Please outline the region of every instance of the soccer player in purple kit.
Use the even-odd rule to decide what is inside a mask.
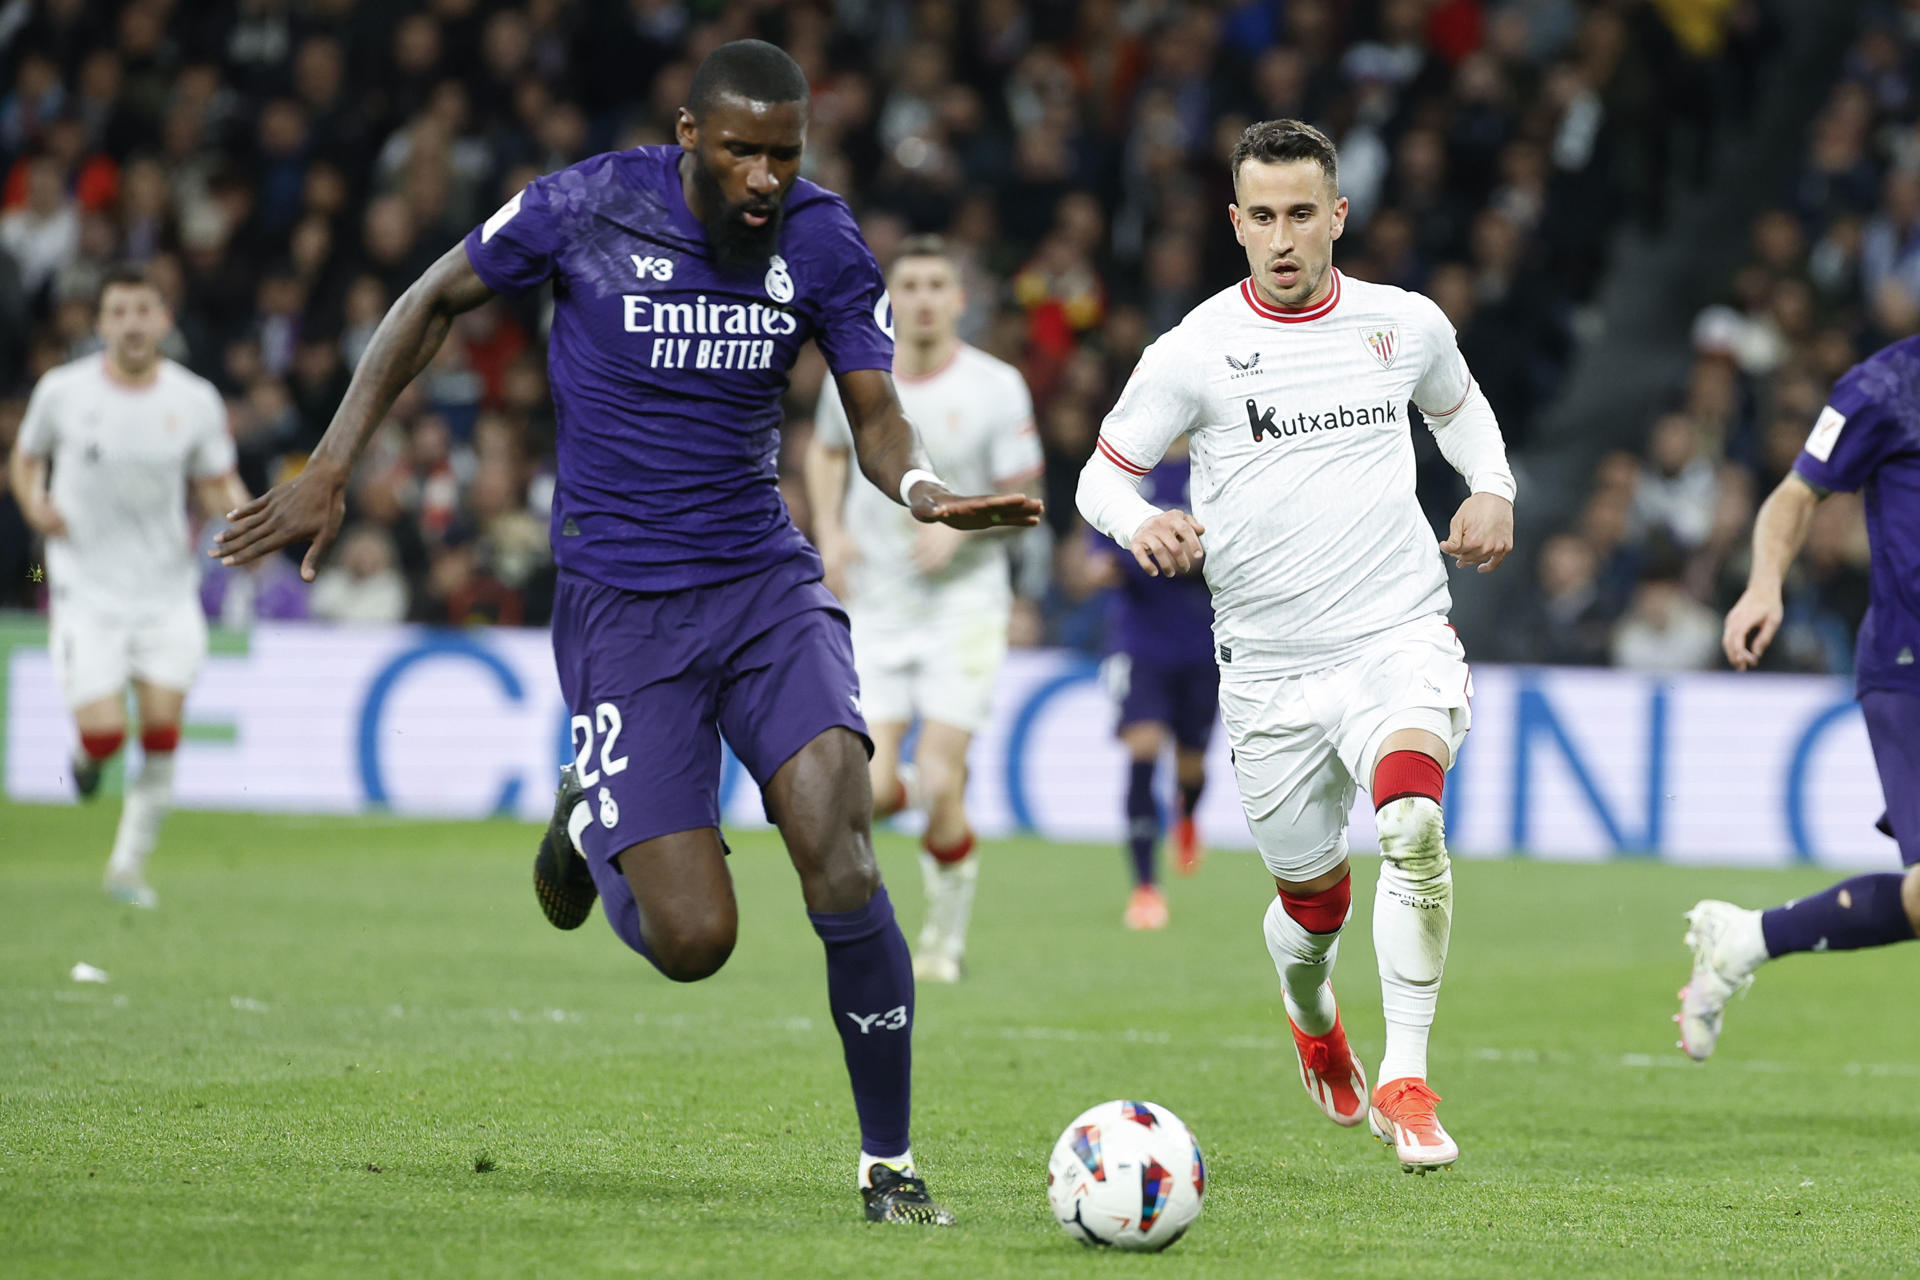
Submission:
[[[1201,853],[1194,812],[1205,785],[1205,756],[1218,711],[1220,677],[1213,653],[1211,593],[1199,572],[1175,577],[1153,577],[1111,539],[1100,537],[1095,548],[1100,577],[1113,588],[1108,608],[1106,657],[1101,678],[1118,704],[1117,734],[1128,754],[1127,845],[1135,884],[1122,920],[1130,930],[1158,930],[1168,924],[1168,908],[1157,882],[1156,858],[1163,827],[1161,809],[1155,794],[1154,776],[1170,737],[1173,742],[1178,803],[1173,826],[1176,867],[1185,875],[1196,871]],[[1190,462],[1182,439],[1143,480],[1142,496],[1162,508],[1190,509]]]
[[[1855,682],[1887,808],[1878,826],[1895,840],[1906,872],[1857,875],[1821,893],[1761,912],[1714,900],[1703,900],[1687,913],[1694,964],[1676,1016],[1682,1050],[1699,1061],[1711,1055],[1720,1034],[1725,1005],[1763,963],[1792,953],[1853,950],[1911,940],[1920,934],[1920,408],[1920,337],[1895,342],[1856,366],[1838,381],[1794,467],[1757,513],[1749,586],[1727,615],[1722,643],[1731,665],[1745,671],[1759,662],[1783,622],[1783,579],[1806,537],[1815,506],[1830,493],[1863,491],[1871,554],[1869,605],[1858,635]]]
[[[539,904],[557,928],[578,928],[598,896],[618,937],[670,979],[695,982],[719,970],[736,943],[737,913],[717,811],[722,734],[759,785],[799,876],[808,915],[825,948],[829,999],[845,1056],[863,1141],[857,1179],[869,1220],[950,1225],[914,1168],[909,1141],[913,981],[909,955],[872,852],[866,736],[846,616],[822,582],[822,561],[790,520],[775,483],[782,393],[802,343],[815,339],[835,375],[864,475],[923,519],[967,529],[1038,523],[1041,504],[1022,495],[958,498],[937,480],[893,390],[890,304],[879,269],[842,199],[799,177],[810,95],[800,66],[776,46],[745,39],[718,47],[697,69],[671,145],[604,154],[535,180],[423,274],[383,319],[323,440],[303,474],[236,511],[213,554],[239,564],[310,538],[302,573],[310,579],[341,526],[346,483],[358,453],[404,385],[428,364],[454,317],[494,296],[554,284],[549,364],[557,421],[558,480],[550,529],[559,575],[552,626],[556,665],[572,718],[574,752],[534,868]]]

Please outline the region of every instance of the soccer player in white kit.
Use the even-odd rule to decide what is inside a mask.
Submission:
[[[1511,551],[1514,484],[1497,425],[1438,306],[1419,294],[1344,278],[1330,264],[1346,215],[1333,144],[1312,126],[1285,119],[1249,126],[1232,155],[1236,200],[1228,211],[1251,277],[1205,301],[1148,349],[1102,429],[1077,491],[1080,511],[1152,572],[1183,573],[1203,564],[1213,594],[1223,716],[1248,821],[1278,891],[1263,921],[1309,1095],[1336,1124],[1368,1123],[1411,1172],[1451,1165],[1459,1150],[1438,1120],[1425,1057],[1451,930],[1452,884],[1440,805],[1445,772],[1469,728],[1470,673],[1451,627],[1442,553],[1487,572]],[[1329,979],[1351,902],[1346,823],[1358,786],[1366,786],[1377,811],[1382,859],[1373,920],[1386,1026],[1386,1051],[1372,1092],[1342,1027]],[[1407,404],[1419,406],[1442,451],[1472,490],[1437,549],[1417,501]],[[1194,513],[1158,510],[1138,496],[1140,480],[1179,435],[1190,438]]]
[[[206,650],[207,630],[197,596],[199,570],[189,539],[185,498],[189,486],[203,511],[215,517],[246,502],[222,398],[210,383],[159,353],[173,320],[160,293],[138,268],[116,268],[108,274],[98,304],[97,331],[106,349],[50,370],[34,387],[9,464],[10,486],[27,522],[45,538],[50,593],[50,642],[56,674],[78,730],[80,749],[72,762],[74,781],[83,798],[97,788],[102,766],[126,740],[126,689],[131,682],[139,708],[143,762],[128,784],[104,885],[110,897],[149,908],[158,901],[144,874],[171,799],[183,701]]]
[[[847,485],[853,437],[832,381],[823,390],[806,463],[808,494],[829,583],[848,606],[864,713],[875,743],[870,768],[877,817],[924,805],[928,819],[921,852],[927,912],[914,957],[916,977],[950,983],[960,979],[978,866],[964,800],[970,739],[988,722],[995,680],[1005,655],[1013,597],[1004,532],[965,532],[920,522],[870,484]],[[966,303],[956,266],[938,237],[912,237],[903,243],[887,275],[896,332],[894,379],[902,404],[945,482],[965,490],[1038,493],[1043,464],[1029,390],[1017,369],[961,341],[956,328]],[[921,725],[913,766],[900,762],[901,747],[917,713]]]

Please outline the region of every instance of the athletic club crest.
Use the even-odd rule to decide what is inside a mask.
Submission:
[[[765,292],[772,301],[782,304],[791,302],[794,296],[794,282],[784,258],[778,255],[772,255],[764,283]]]
[[[1382,329],[1362,330],[1362,336],[1368,348],[1383,368],[1391,368],[1399,349],[1397,327],[1387,327]]]

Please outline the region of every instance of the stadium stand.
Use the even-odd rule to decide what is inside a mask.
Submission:
[[[1147,341],[1244,269],[1224,222],[1227,150],[1248,120],[1292,114],[1323,124],[1339,142],[1353,215],[1338,261],[1349,274],[1428,291],[1448,313],[1522,464],[1591,327],[1622,223],[1646,238],[1669,233],[1674,197],[1707,183],[1716,147],[1754,107],[1784,44],[1766,7],[1752,1],[1421,0],[879,4],[249,0],[233,3],[0,3],[0,443],[9,443],[33,378],[90,348],[90,301],[105,264],[121,256],[147,262],[177,311],[173,354],[223,388],[248,487],[257,492],[302,465],[386,305],[431,259],[530,177],[603,149],[664,141],[697,59],[721,40],[757,33],[793,51],[816,88],[806,174],[849,197],[881,259],[906,233],[943,230],[962,251],[971,300],[965,336],[1024,369],[1033,387],[1049,465],[1050,543],[1027,548],[1016,640],[1096,645],[1098,617],[1071,492],[1100,420]],[[1800,179],[1752,224],[1752,261],[1694,327],[1696,362],[1641,446],[1607,455],[1585,477],[1577,515],[1520,568],[1528,627],[1505,627],[1488,654],[1529,661],[1711,664],[1710,617],[1739,577],[1745,522],[1817,409],[1825,381],[1876,342],[1920,328],[1920,156],[1911,139],[1913,32],[1890,21],[1862,33],[1812,130]],[[285,560],[245,575],[211,571],[203,595],[212,617],[541,625],[553,580],[544,537],[553,426],[542,361],[541,305],[535,300],[472,312],[369,449],[351,495],[349,532],[311,589]],[[1864,592],[1857,518],[1830,504],[1800,580],[1785,664],[1839,671]],[[9,499],[0,498],[0,604],[36,605],[35,550]],[[824,367],[812,358],[794,376],[785,466],[795,466]],[[1453,476],[1418,432],[1429,512],[1443,518],[1457,500]],[[784,489],[805,524],[798,480]]]

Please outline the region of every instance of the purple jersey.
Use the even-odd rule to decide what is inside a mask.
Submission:
[[[1141,660],[1164,664],[1213,663],[1211,595],[1200,574],[1172,578],[1149,576],[1138,564],[1131,552],[1102,537],[1099,544],[1119,560],[1124,578],[1109,598],[1107,649]],[[1142,481],[1142,497],[1160,508],[1192,511],[1189,493],[1191,470],[1188,460],[1163,459]]]
[[[1920,694],[1920,341],[1920,337],[1895,342],[1853,368],[1839,380],[1794,468],[1803,479],[1822,490],[1850,492],[1864,489],[1865,516],[1871,549],[1869,606],[1860,629],[1856,659],[1856,686],[1862,694],[1874,689]]]
[[[703,227],[684,201],[677,145],[604,153],[535,180],[465,239],[475,273],[496,292],[518,293],[552,279],[555,303],[547,359],[556,414],[558,479],[549,532],[558,566],[598,582],[636,592],[663,593],[729,582],[797,557],[820,576],[819,558],[791,521],[777,487],[780,401],[801,345],[814,338],[833,373],[892,368],[892,316],[883,278],[843,199],[803,179],[790,192],[778,252],[762,270],[722,275],[716,268]]]

